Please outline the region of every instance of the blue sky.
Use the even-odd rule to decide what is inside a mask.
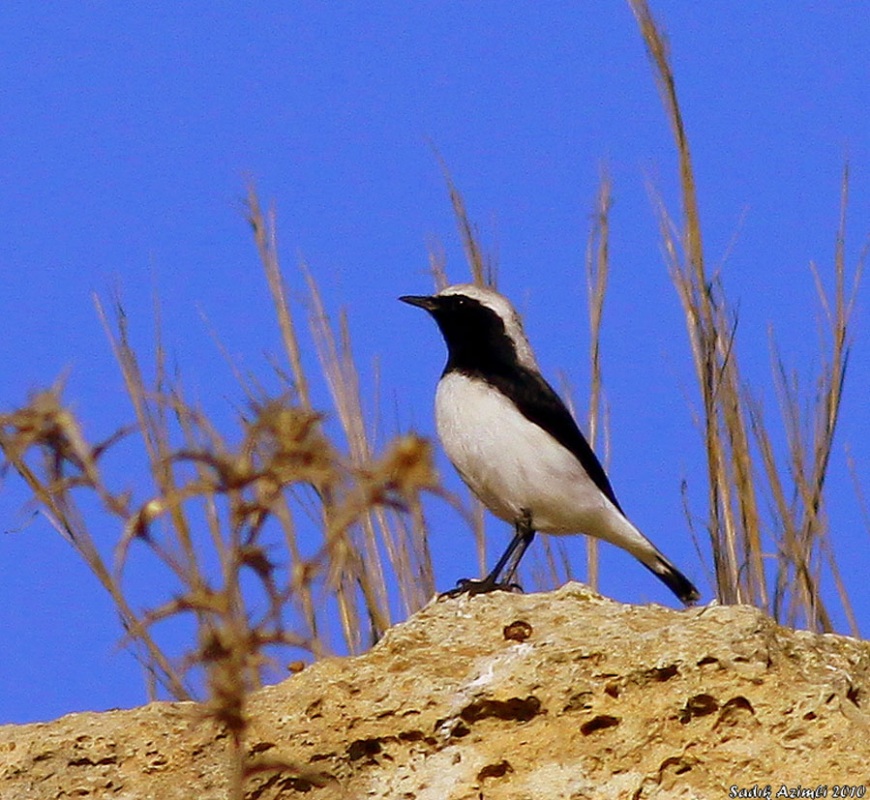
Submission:
[[[499,268],[500,288],[518,304],[545,373],[557,383],[563,372],[581,399],[587,390],[583,255],[600,169],[606,164],[614,184],[611,283],[604,320],[604,372],[611,415],[611,477],[623,505],[644,530],[711,595],[706,569],[695,555],[682,509],[680,482],[688,478],[698,513],[702,512],[704,456],[691,413],[697,397],[679,301],[666,273],[648,187],[652,182],[676,210],[675,160],[671,138],[637,26],[626,3],[199,3],[143,5],[92,3],[5,3],[0,11],[3,63],[0,73],[0,319],[0,408],[7,410],[66,374],[66,397],[97,439],[133,417],[91,298],[122,292],[135,342],[146,352],[152,341],[152,293],[159,292],[168,346],[192,396],[230,428],[241,393],[211,334],[214,329],[242,368],[269,379],[269,354],[281,352],[277,329],[244,214],[245,183],[251,176],[278,214],[281,255],[290,286],[302,291],[297,265],[303,258],[319,280],[331,312],[346,308],[372,409],[376,362],[386,430],[433,431],[431,401],[445,353],[434,325],[395,297],[430,290],[426,256],[433,241],[443,247],[453,280],[468,279],[434,145],[448,166]],[[852,170],[848,257],[853,264],[870,231],[870,19],[861,5],[796,2],[687,4],[661,0],[652,9],[667,31],[697,174],[706,248],[740,314],[738,351],[748,378],[774,414],[767,329],[771,324],[784,357],[809,380],[818,364],[820,318],[808,263],[832,266],[843,160]],[[111,603],[65,542],[28,507],[21,485],[8,475],[0,486],[0,723],[48,719],[71,711],[136,705],[146,698],[140,669],[117,645],[121,634]],[[870,370],[865,287],[858,300],[854,347],[830,486],[831,537],[860,620],[868,613],[868,536],[845,463],[849,446],[862,484],[870,475],[866,399]],[[621,600],[671,602],[645,571],[619,552],[603,554],[602,591]],[[441,590],[474,569],[473,542],[433,509],[433,541]],[[451,489],[460,484],[442,457],[438,463]],[[488,521],[496,543],[501,523]]]

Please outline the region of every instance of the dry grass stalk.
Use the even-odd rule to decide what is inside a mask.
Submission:
[[[751,474],[752,462],[748,452],[748,436],[740,402],[740,389],[733,343],[733,324],[726,311],[718,277],[711,279],[706,274],[699,212],[689,144],[679,105],[667,44],[644,0],[629,0],[651,59],[661,95],[674,136],[678,155],[682,205],[682,227],[678,233],[660,199],[656,202],[668,264],[683,306],[699,384],[702,395],[702,422],[707,453],[710,521],[708,528],[714,560],[715,579],[720,600],[731,603],[746,602],[764,605],[768,599],[757,594],[765,585],[759,578],[761,550],[753,539],[759,531],[757,504]],[[741,557],[741,551],[752,555],[748,562]]]
[[[409,614],[423,606],[434,593],[434,577],[421,507],[417,506],[412,510],[410,526],[405,515],[397,515],[385,506],[375,506],[361,520],[357,547],[366,567],[359,576],[359,588],[366,601],[366,611],[374,624],[374,636],[378,639],[390,624],[387,581],[381,554],[382,546],[397,580],[404,613]],[[352,354],[349,329],[346,316],[342,314],[339,323],[339,336],[335,335],[317,285],[308,269],[303,267],[311,303],[310,323],[319,358],[348,447],[350,464],[361,467],[371,462],[374,450],[373,433],[366,425],[367,416],[363,407],[356,364]]]
[[[790,624],[806,624],[824,631],[833,630],[832,618],[819,588],[823,569],[828,569],[834,581],[837,595],[853,634],[858,635],[858,626],[831,547],[824,507],[825,487],[840,411],[851,342],[850,323],[864,262],[863,254],[853,271],[851,288],[847,289],[848,270],[845,255],[846,213],[848,202],[848,166],[842,176],[840,216],[834,255],[834,280],[833,297],[826,289],[816,264],[811,265],[825,325],[821,347],[823,358],[815,383],[814,402],[809,409],[804,407],[798,374],[788,370],[773,346],[773,358],[781,413],[786,429],[787,456],[785,465],[780,465],[766,428],[760,403],[751,404],[753,426],[774,500],[777,526],[783,531],[783,541],[778,550],[774,603],[775,613]],[[792,489],[784,487],[780,474],[788,474]]]
[[[254,233],[255,241],[268,283],[285,348],[291,368],[294,386],[300,401],[305,407],[311,407],[311,402],[306,373],[302,364],[301,351],[277,255],[277,231],[274,210],[270,210],[267,216],[263,213],[254,184],[250,182],[248,186],[247,200],[249,212],[248,219]]]
[[[823,289],[818,272],[813,270],[833,341],[830,354],[818,380],[810,441],[806,440],[797,387],[779,360],[776,371],[790,458],[785,471],[778,465],[760,405],[752,398],[742,379],[734,346],[737,323],[728,306],[719,276],[706,273],[693,168],[666,43],[644,0],[629,0],[648,50],[674,136],[678,155],[682,205],[682,225],[678,230],[658,196],[654,197],[668,264],[683,307],[702,399],[701,420],[708,464],[708,523],[717,592],[721,602],[747,602],[770,610],[780,619],[827,631],[833,624],[821,596],[821,560],[833,575],[842,605],[855,631],[854,621],[829,543],[822,514],[825,481],[840,407],[848,350],[848,323],[861,268],[855,271],[852,295],[846,298],[844,252],[847,175],[844,175],[840,225],[834,271],[836,283],[833,303]],[[776,576],[772,590],[769,584],[758,495],[767,492],[775,510],[772,531]],[[791,489],[782,474],[788,473]]]
[[[147,382],[130,339],[123,307],[115,302],[114,319],[96,302],[135,412],[136,424],[95,445],[88,441],[76,416],[62,404],[60,386],[34,396],[26,406],[0,415],[0,443],[5,467],[14,469],[25,481],[51,521],[87,563],[116,604],[131,648],[146,668],[152,684],[175,699],[191,699],[198,694],[196,677],[203,675],[208,714],[230,734],[232,798],[241,797],[245,776],[252,767],[244,748],[247,694],[275,672],[275,659],[290,648],[317,658],[333,649],[328,623],[337,611],[343,622],[344,648],[355,653],[370,646],[391,622],[381,548],[386,552],[407,613],[417,610],[435,592],[420,493],[440,491],[427,442],[413,436],[402,436],[378,449],[369,440],[345,321],[336,341],[314,282],[309,282],[314,310],[312,323],[348,448],[347,456],[327,437],[311,404],[309,384],[274,248],[275,236],[251,189],[251,222],[272,293],[290,366],[290,391],[282,398],[260,398],[242,415],[240,440],[234,445],[185,397],[179,382],[168,380],[164,352],[158,336],[154,384]],[[140,611],[131,607],[125,591],[125,574],[145,548],[163,565],[174,597]],[[122,437],[138,434],[146,465],[136,490],[112,488],[116,473],[104,473],[101,459]],[[119,532],[113,558],[103,555],[80,508],[87,494],[95,496]],[[182,616],[195,620],[196,640],[185,653],[169,654],[160,643],[159,623]]]
[[[610,212],[612,204],[612,184],[609,174],[603,172],[596,200],[592,227],[587,241],[586,260],[587,302],[589,318],[590,344],[589,358],[590,378],[590,396],[588,416],[588,431],[589,443],[596,452],[606,453],[607,449],[603,403],[603,382],[601,362],[601,333],[604,304],[609,273],[609,252]],[[586,538],[587,583],[597,590],[599,583],[598,541],[590,536]],[[605,433],[599,438],[599,428]]]
[[[472,275],[472,281],[475,285],[496,288],[497,284],[497,270],[495,260],[485,258],[479,239],[478,231],[469,218],[462,194],[456,186],[445,162],[437,152],[436,153],[449,194],[452,206],[468,264]]]

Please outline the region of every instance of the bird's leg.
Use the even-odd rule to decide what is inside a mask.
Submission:
[[[534,538],[536,532],[532,527],[531,514],[528,509],[522,509],[522,516],[515,521],[515,535],[507,551],[502,557],[491,575],[495,579],[501,570],[508,564],[504,577],[500,584],[510,587],[520,588],[518,584],[514,584],[513,580],[521,560]]]
[[[534,539],[535,533],[531,521],[531,512],[527,509],[522,509],[522,515],[515,521],[515,535],[491,572],[483,580],[465,579],[458,581],[456,588],[445,593],[441,596],[453,597],[463,594],[481,594],[497,590],[510,591],[522,591],[521,587],[513,581],[519,563],[527,549]],[[505,574],[504,580],[498,580],[503,570]]]

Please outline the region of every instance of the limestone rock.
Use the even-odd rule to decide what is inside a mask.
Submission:
[[[267,769],[248,778],[247,797],[262,800],[288,799],[493,800],[617,798],[716,798],[761,796],[769,784],[772,798],[782,791],[826,787],[830,798],[841,785],[870,788],[870,642],[785,629],[754,608],[713,606],[679,612],[655,606],[626,606],[604,599],[576,582],[548,594],[501,594],[435,601],[406,622],[391,629],[380,644],[361,657],[325,660],[251,697],[247,747],[258,759],[295,764],[299,769]],[[227,795],[226,739],[191,703],[155,703],[135,710],[71,715],[50,723],[0,727],[0,799],[43,800],[74,797],[173,800],[224,800]]]

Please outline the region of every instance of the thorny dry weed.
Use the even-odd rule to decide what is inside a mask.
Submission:
[[[298,341],[274,253],[274,237],[252,192],[250,199],[251,221],[273,294],[293,380],[284,396],[251,401],[242,417],[237,444],[217,429],[186,397],[179,382],[169,382],[162,347],[158,342],[156,378],[152,386],[146,379],[130,341],[123,308],[116,303],[113,317],[97,303],[133,405],[136,424],[101,443],[89,443],[76,416],[64,405],[60,386],[33,396],[24,408],[0,415],[0,437],[5,463],[23,478],[51,521],[84,559],[116,604],[128,641],[147,670],[153,686],[177,700],[197,697],[191,675],[198,670],[204,675],[207,714],[227,731],[233,744],[233,796],[239,796],[246,772],[252,767],[243,750],[247,695],[276,670],[274,660],[281,652],[305,652],[315,659],[331,651],[330,619],[340,619],[344,652],[360,652],[373,645],[393,620],[388,601],[388,585],[399,583],[403,616],[420,608],[435,591],[420,495],[441,492],[432,464],[429,442],[412,435],[399,436],[383,448],[375,448],[366,431],[345,323],[336,339],[311,281],[312,323],[339,419],[350,447],[346,453],[325,435],[321,414],[311,409]],[[141,546],[158,558],[179,588],[171,599],[140,612],[130,606],[124,579]],[[123,438],[138,435],[148,464],[149,488],[140,496],[127,487],[116,489],[101,464],[106,453]],[[194,617],[197,638],[187,653],[171,658],[154,632],[161,622],[181,616]],[[113,555],[104,554],[81,508],[94,498],[120,531]],[[314,514],[321,539],[312,553],[310,515]]]

